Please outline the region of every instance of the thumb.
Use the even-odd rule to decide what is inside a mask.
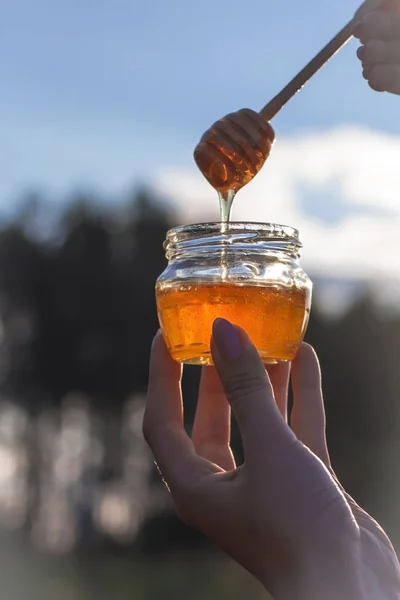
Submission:
[[[258,463],[261,457],[273,447],[274,452],[278,450],[280,445],[285,445],[296,439],[281,414],[275,401],[271,384],[268,375],[256,349],[245,332],[225,319],[215,319],[213,326],[211,348],[213,359],[227,399],[231,406],[238,423],[242,438],[246,459],[251,461],[253,457]]]

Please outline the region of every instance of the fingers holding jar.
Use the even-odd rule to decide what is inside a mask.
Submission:
[[[355,16],[359,19],[354,27],[354,36],[361,41],[362,45],[357,51],[357,55],[362,63],[364,77],[374,91],[391,93],[400,95],[400,0],[392,0],[388,2],[382,2],[377,9],[376,4],[366,3]]]

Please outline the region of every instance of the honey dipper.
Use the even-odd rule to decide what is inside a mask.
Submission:
[[[229,114],[212,125],[203,135],[194,152],[194,159],[201,172],[213,187],[223,196],[230,194],[232,200],[234,194],[252,180],[262,167],[270,154],[275,135],[269,122],[280,110],[337,51],[350,40],[355,23],[354,18],[258,113],[250,109],[242,109],[236,112]]]

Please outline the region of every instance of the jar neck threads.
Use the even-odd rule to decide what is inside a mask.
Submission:
[[[201,257],[219,254],[223,251],[225,255],[238,252],[250,255],[257,254],[261,255],[276,254],[289,259],[298,259],[302,247],[297,230],[288,226],[275,224],[261,223],[230,222],[226,224],[225,230],[221,233],[221,222],[176,227],[168,231],[164,245],[167,259],[171,261],[178,259]]]

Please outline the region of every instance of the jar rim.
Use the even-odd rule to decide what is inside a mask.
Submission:
[[[226,224],[223,234],[229,234],[249,232],[255,232],[263,234],[267,236],[291,239],[299,243],[299,231],[290,226],[273,223],[236,221],[231,221]],[[181,235],[194,234],[198,235],[204,233],[204,234],[221,233],[221,221],[214,222],[198,223],[178,226],[171,228],[166,235],[166,241],[172,241],[173,238],[180,237]]]

